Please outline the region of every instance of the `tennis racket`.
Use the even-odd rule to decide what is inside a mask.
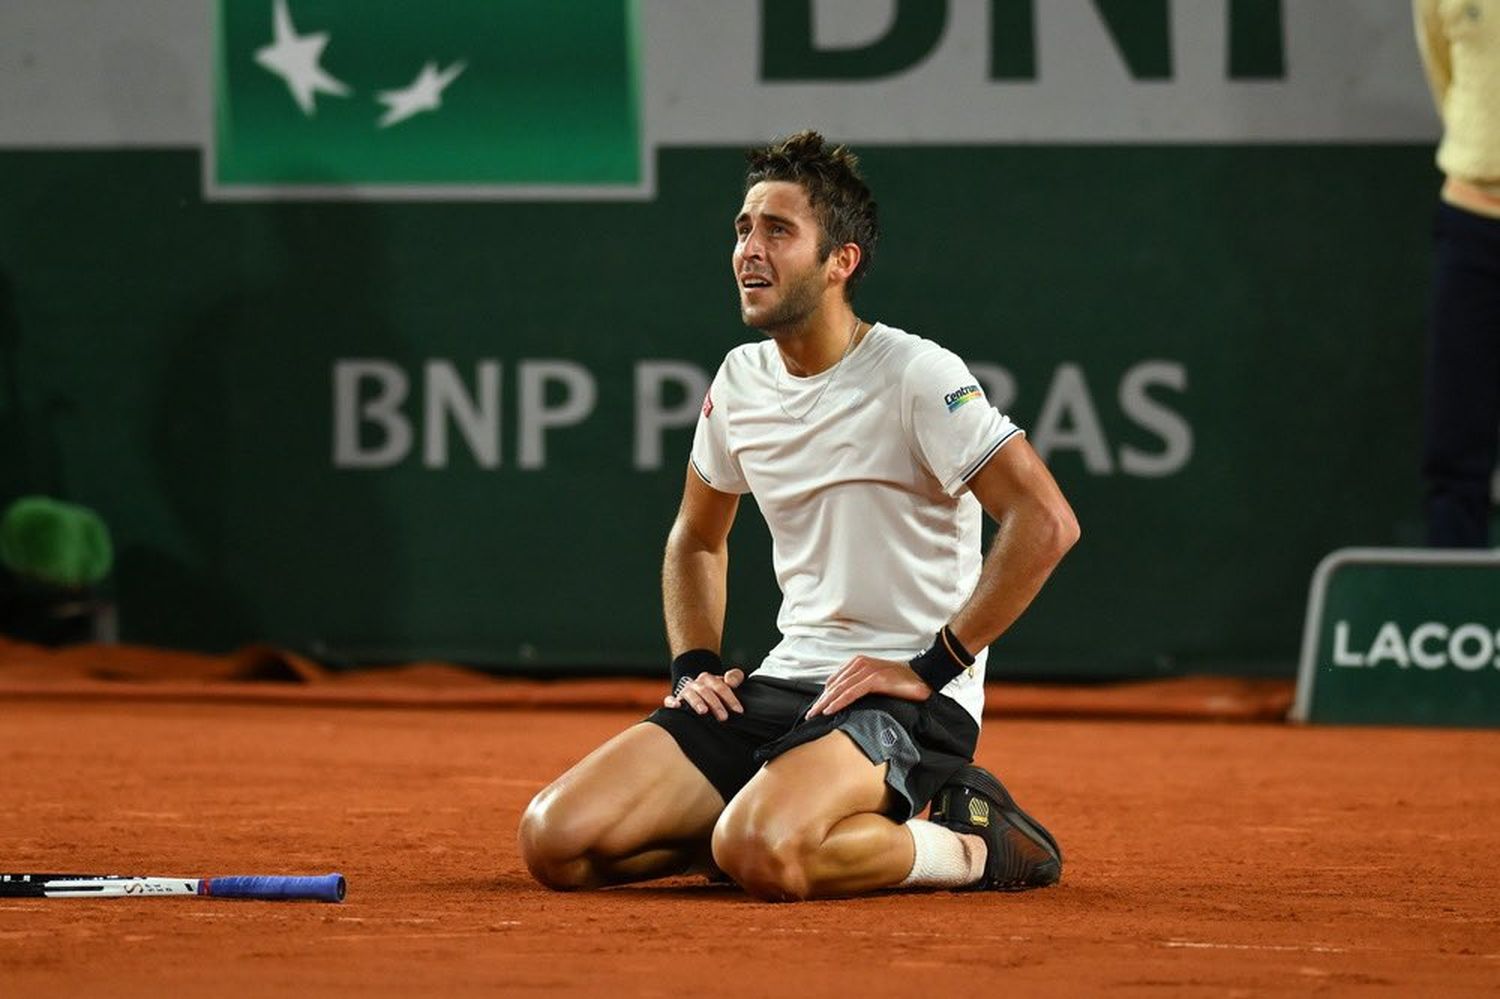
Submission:
[[[339,902],[345,898],[346,886],[344,877],[337,873],[318,876],[228,876],[208,878],[190,878],[62,873],[28,873],[24,874],[0,874],[0,897],[92,898],[109,897],[196,896],[274,900],[312,900]]]

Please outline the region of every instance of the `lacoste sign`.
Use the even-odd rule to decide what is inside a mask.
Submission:
[[[1408,630],[1396,621],[1384,621],[1366,643],[1350,637],[1353,627],[1350,621],[1342,620],[1334,624],[1330,661],[1334,667],[1365,668],[1389,667],[1435,670],[1451,666],[1467,671],[1476,671],[1491,667],[1500,668],[1500,660],[1496,654],[1500,641],[1500,631],[1488,624],[1469,622],[1454,626],[1440,622],[1423,622]]]
[[[1345,549],[1326,557],[1312,580],[1293,719],[1307,721],[1348,723],[1500,726],[1500,552],[1458,552],[1417,549]]]

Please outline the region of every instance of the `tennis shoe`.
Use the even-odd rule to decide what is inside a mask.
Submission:
[[[984,876],[966,890],[1020,891],[1054,885],[1060,880],[1063,858],[1057,842],[1046,829],[1019,808],[998,779],[983,768],[968,763],[955,773],[933,798],[929,820],[957,832],[981,836],[987,846]]]

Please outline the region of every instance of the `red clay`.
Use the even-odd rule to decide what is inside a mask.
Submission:
[[[498,995],[930,995],[1467,994],[1500,988],[1500,738],[1485,732],[1346,729],[1144,721],[989,721],[979,755],[1062,840],[1068,861],[1061,887],[1020,895],[905,894],[797,905],[756,904],[738,891],[687,879],[592,894],[555,895],[530,883],[517,857],[513,829],[530,794],[596,744],[638,716],[634,712],[496,711],[0,700],[0,755],[8,804],[0,815],[1,867],[183,875],[343,871],[350,881],[345,904],[236,902],[210,899],[0,900],[0,994],[11,995]]]

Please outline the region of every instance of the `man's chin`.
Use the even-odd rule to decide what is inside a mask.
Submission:
[[[773,339],[782,339],[792,334],[791,328],[784,326],[770,326],[746,320],[745,324],[747,328],[755,330],[765,337]]]
[[[741,318],[743,323],[747,328],[754,329],[768,335],[773,335],[773,331],[767,328],[767,321],[773,317],[764,310],[752,310],[741,307]]]
[[[764,309],[758,309],[752,310],[741,307],[741,316],[743,324],[748,328],[756,330],[769,337],[779,337],[787,331],[790,325],[786,321],[785,317],[772,310]]]

